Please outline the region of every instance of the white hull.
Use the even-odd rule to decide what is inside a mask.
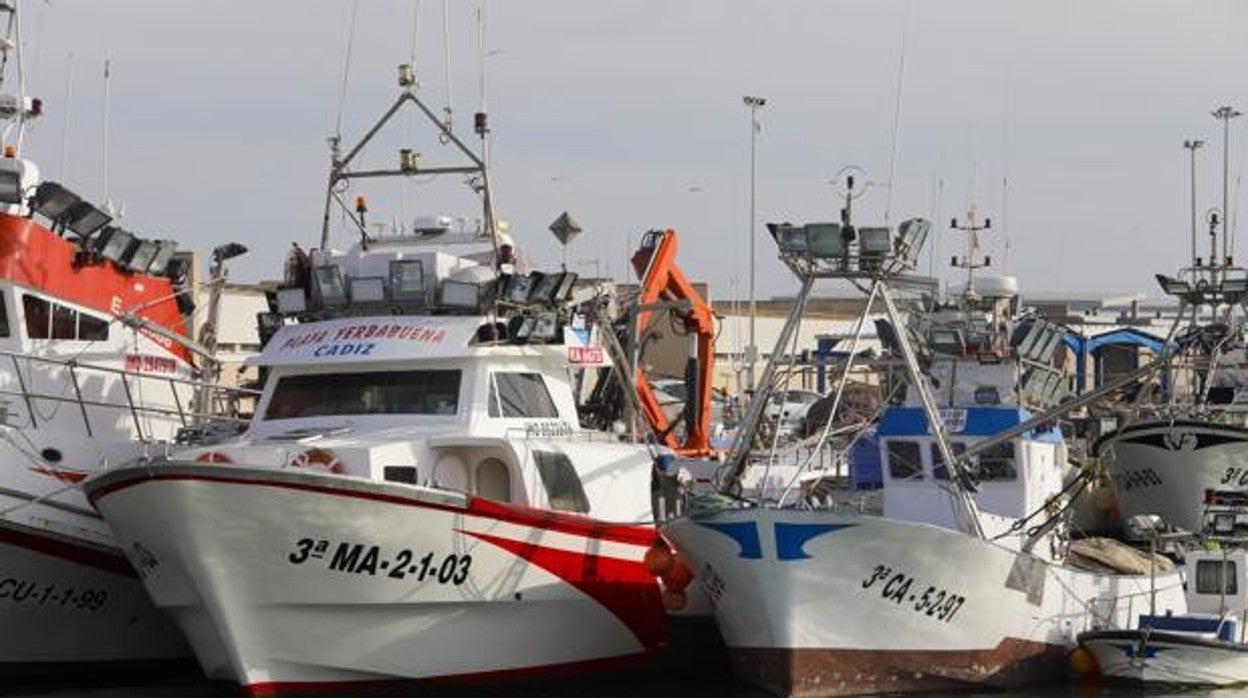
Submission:
[[[91,508],[76,482],[103,461],[137,456],[139,445],[132,441],[111,441],[45,429],[30,434],[29,438],[55,444],[65,453],[63,462],[85,467],[59,469],[35,462],[14,447],[12,438],[0,442],[0,459],[7,465],[0,493],[0,569],[0,628],[22,630],[0,633],[0,674],[56,674],[64,666],[106,662],[140,662],[190,658],[190,651],[177,628],[151,602],[133,568],[115,544],[106,522]],[[41,448],[39,442],[28,442],[28,447]]]
[[[1166,632],[1119,631],[1113,632],[1091,633],[1080,638],[1081,642],[1096,658],[1101,674],[1107,678],[1134,683],[1199,687],[1225,687],[1248,683],[1248,647],[1235,643],[1195,639],[1191,637]]]
[[[1066,651],[1075,645],[1077,633],[1096,627],[1129,627],[1139,613],[1148,611],[1149,578],[1097,574],[1056,565],[945,528],[873,517],[811,511],[758,509],[726,511],[695,520],[682,518],[663,531],[692,566],[715,605],[716,618],[740,677],[780,695],[815,696],[956,689],[975,685],[1008,686],[1061,675]],[[1157,608],[1181,612],[1186,608],[1177,571],[1157,575]]]
[[[1177,420],[1155,420],[1134,424],[1104,437],[1094,448],[1097,455],[1110,454],[1109,470],[1123,518],[1154,513],[1177,527],[1194,532],[1201,530],[1206,490],[1233,491],[1248,491],[1248,429],[1212,423]]]
[[[203,668],[212,677],[235,681],[253,692],[293,687],[343,687],[392,680],[481,679],[588,668],[646,655],[661,643],[663,618],[657,584],[640,563],[656,532],[645,526],[604,524],[583,517],[501,505],[452,493],[333,475],[224,466],[170,466],[123,469],[88,482],[88,492],[139,569],[155,602],[172,615],[189,639]]]

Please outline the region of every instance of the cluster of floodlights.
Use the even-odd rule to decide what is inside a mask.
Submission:
[[[849,269],[856,265],[859,270],[870,272],[880,269],[886,260],[896,260],[902,268],[913,268],[931,227],[930,221],[916,218],[901,222],[896,235],[887,227],[854,227],[832,222],[810,223],[802,225],[768,223],[766,227],[776,242],[782,256],[807,258],[813,260],[827,260]]]
[[[1215,283],[1203,278],[1193,283],[1183,279],[1156,274],[1156,279],[1165,293],[1180,298],[1189,304],[1195,304],[1212,302],[1239,303],[1248,295],[1248,276],[1238,275],[1233,277],[1229,276]]]
[[[162,275],[166,273],[176,250],[174,241],[145,239],[112,224],[112,216],[56,182],[46,181],[39,185],[30,201],[31,209],[48,219],[53,232],[63,233],[68,230],[78,236],[83,251],[94,258],[108,260],[129,272]]]

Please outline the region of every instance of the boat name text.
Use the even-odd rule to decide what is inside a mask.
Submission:
[[[103,608],[108,599],[108,592],[101,589],[81,588],[59,585],[55,583],[43,583],[11,577],[2,577],[0,581],[0,601],[37,606],[57,606],[79,611],[97,611]]]
[[[438,328],[386,323],[369,323],[351,325],[334,330],[317,330],[289,338],[281,346],[282,350],[294,349],[313,344],[322,344],[347,340],[364,340],[368,339],[389,340],[400,340],[432,344],[441,343],[445,337],[446,331]]]

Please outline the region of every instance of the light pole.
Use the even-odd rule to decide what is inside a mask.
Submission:
[[[1228,180],[1229,166],[1229,122],[1231,118],[1241,116],[1241,112],[1229,106],[1223,106],[1211,113],[1214,117],[1223,121],[1224,125],[1224,162],[1223,185],[1223,205],[1222,209],[1223,227],[1223,258],[1222,263],[1229,264],[1228,242],[1230,217]]]
[[[1204,141],[1200,140],[1185,140],[1182,146],[1190,151],[1191,173],[1191,242],[1192,266],[1196,266],[1197,248],[1197,228],[1196,205],[1196,186],[1195,151],[1204,145]]]
[[[749,266],[749,320],[748,333],[749,341],[746,351],[748,362],[748,389],[752,392],[755,388],[755,363],[757,359],[756,330],[756,236],[755,183],[756,135],[759,131],[758,110],[766,104],[766,98],[745,95],[743,102],[750,110],[750,183],[749,224],[748,229],[750,245]]]

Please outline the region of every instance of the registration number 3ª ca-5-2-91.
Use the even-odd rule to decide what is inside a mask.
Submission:
[[[391,554],[383,552],[381,546],[344,541],[338,542],[330,554],[331,542],[324,539],[301,538],[295,543],[293,551],[288,554],[287,559],[292,565],[303,565],[312,561],[320,561],[328,570],[368,576],[383,576],[395,579],[413,579],[417,582],[431,581],[444,585],[461,585],[467,580],[472,564],[472,556],[468,554],[442,554],[401,549]]]

